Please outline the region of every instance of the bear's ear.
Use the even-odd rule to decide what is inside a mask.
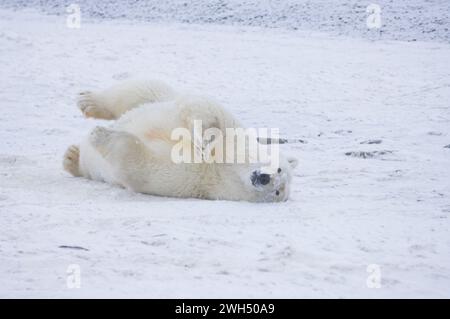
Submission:
[[[287,159],[287,160],[289,164],[292,169],[296,168],[298,164],[298,159],[294,157],[290,156]]]

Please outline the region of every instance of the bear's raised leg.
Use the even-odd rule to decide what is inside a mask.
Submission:
[[[120,131],[116,131],[102,127],[97,127],[89,134],[89,142],[112,167],[115,175],[122,184],[137,191],[140,190],[148,177],[143,172],[150,158],[148,150],[138,137],[126,132]]]
[[[145,103],[152,103],[166,101],[174,98],[176,94],[174,90],[163,82],[155,81],[131,81],[129,80],[113,86],[105,90],[97,92],[86,91],[79,93],[77,104],[82,113],[87,117],[110,120],[119,118],[121,115],[129,110]]]

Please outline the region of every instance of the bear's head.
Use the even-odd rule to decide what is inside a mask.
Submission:
[[[298,164],[298,160],[296,158],[289,156],[280,156],[279,167],[270,170],[267,166],[255,164],[250,165],[245,169],[241,171],[241,178],[245,185],[248,191],[252,193],[253,200],[257,202],[277,202],[286,201],[289,197],[293,172]]]

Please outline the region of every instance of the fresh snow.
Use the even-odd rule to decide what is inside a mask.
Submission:
[[[240,26],[137,22],[125,19],[82,20],[81,29],[66,28],[66,15],[43,15],[32,10],[0,9],[0,140],[0,297],[168,297],[201,298],[247,297],[252,298],[345,297],[450,297],[450,169],[450,104],[450,44],[441,42],[369,40],[307,31]],[[284,137],[305,139],[309,144],[289,144],[281,147],[300,159],[290,200],[284,203],[269,204],[165,198],[139,194],[102,183],[71,177],[61,169],[62,155],[68,146],[79,141],[93,127],[107,122],[84,119],[75,106],[75,95],[81,90],[102,88],[131,77],[146,77],[165,80],[177,88],[215,97],[251,127],[278,127]],[[75,264],[81,268],[81,288],[67,287],[68,267]],[[373,264],[380,269],[381,288],[369,288],[367,282]]]

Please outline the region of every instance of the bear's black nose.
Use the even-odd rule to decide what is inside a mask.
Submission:
[[[251,181],[254,186],[261,185],[266,185],[270,183],[271,176],[268,174],[262,174],[258,171],[254,171],[252,174],[251,179]]]
[[[263,185],[267,185],[270,181],[270,175],[268,174],[260,174],[258,177],[258,179],[259,183]]]

